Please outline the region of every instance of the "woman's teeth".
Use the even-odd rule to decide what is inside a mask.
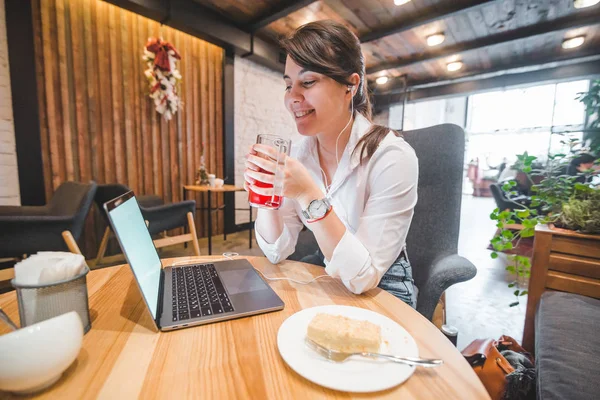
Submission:
[[[300,118],[304,116],[313,112],[315,111],[313,110],[308,110],[306,111],[299,111],[294,113],[296,118]]]

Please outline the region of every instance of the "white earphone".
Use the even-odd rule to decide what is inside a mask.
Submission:
[[[354,114],[354,97],[353,99],[354,93],[352,93],[351,102],[351,110],[350,117],[347,123],[340,133],[338,135],[336,139],[335,149],[336,163],[339,167],[339,163],[340,161],[338,155],[338,142],[340,137],[345,130],[349,125],[352,120],[352,118]],[[328,192],[329,188],[326,175],[323,169],[321,167],[321,171],[325,180],[326,192],[327,192]],[[347,86],[347,90],[346,94],[351,92],[354,85],[349,85]]]

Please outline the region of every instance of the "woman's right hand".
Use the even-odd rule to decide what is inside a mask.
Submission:
[[[247,154],[245,157],[246,159],[246,168],[244,171],[244,179],[245,179],[243,187],[248,193],[250,190],[250,186],[254,184],[256,182],[253,178],[249,177],[248,173],[247,173],[249,170],[254,171],[259,171],[259,168],[254,164],[248,161],[249,156],[256,156],[257,152],[253,149],[254,145],[251,145]]]
[[[268,146],[257,144],[252,146],[248,155],[247,155],[246,168],[244,175],[245,181],[244,188],[262,196],[271,196],[273,192],[273,185],[276,178],[275,175],[277,165],[275,161],[278,155],[276,150]],[[282,197],[297,200],[302,207],[307,207],[309,202],[324,195],[305,166],[297,160],[288,156],[282,168],[280,177],[282,186]],[[256,182],[261,182],[267,184],[267,186],[262,185],[256,186]]]

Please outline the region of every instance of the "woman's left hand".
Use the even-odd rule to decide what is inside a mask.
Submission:
[[[294,158],[287,156],[286,162],[279,167],[284,169],[281,174],[283,178],[283,196],[289,198],[299,201],[302,206],[306,206],[308,202],[323,197],[323,193],[304,165]],[[254,144],[253,149],[257,154],[248,154],[246,165],[246,180],[252,182],[252,180],[272,184],[275,179],[274,173],[276,168],[277,150],[269,146],[258,144]],[[273,187],[265,188],[258,187],[255,185],[251,185],[251,189],[257,194],[271,196],[273,191]],[[265,172],[258,172],[262,169]]]

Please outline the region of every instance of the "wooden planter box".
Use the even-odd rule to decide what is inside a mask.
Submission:
[[[536,309],[541,296],[545,290],[554,290],[578,294],[595,298],[600,298],[600,235],[579,234],[573,231],[551,227],[544,225],[538,225],[535,230],[534,245],[523,339],[523,347],[533,353],[535,336],[534,325]]]

